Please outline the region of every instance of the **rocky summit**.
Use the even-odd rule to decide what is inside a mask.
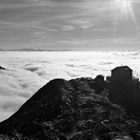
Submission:
[[[89,78],[80,78],[67,81],[63,79],[56,79],[51,81],[44,86],[38,91],[24,104],[21,107],[17,112],[8,119],[0,123],[0,140],[140,140],[140,123],[139,119],[129,112],[124,108],[118,105],[111,103],[108,97],[109,93],[108,89],[104,86],[100,85],[98,80]]]

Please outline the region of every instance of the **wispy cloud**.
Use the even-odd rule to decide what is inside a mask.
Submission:
[[[72,39],[70,40],[66,39],[68,40],[63,40],[59,41],[59,43],[73,45],[81,45],[85,42],[82,41],[82,42],[79,40]]]
[[[74,19],[67,21],[70,23],[75,25],[80,28],[85,29],[87,29],[93,27],[94,25],[93,21],[91,21],[87,19],[83,19],[85,18],[81,19]]]
[[[63,25],[61,27],[63,32],[64,31],[70,31],[75,29],[75,27],[71,25]]]
[[[48,33],[47,33],[43,31],[37,31],[39,32],[34,32],[32,36],[33,40],[44,41],[48,39]]]

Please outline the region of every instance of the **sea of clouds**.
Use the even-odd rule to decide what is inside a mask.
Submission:
[[[70,79],[80,77],[90,77],[95,78],[99,74],[104,74],[105,76],[110,75],[110,70],[117,66],[126,65],[130,66],[134,71],[134,76],[140,77],[140,52],[136,51],[130,51],[122,52],[118,51],[110,52],[17,52],[19,51],[6,52],[2,51],[4,52],[0,52],[0,65],[6,68],[6,70],[0,70],[0,121],[1,121],[7,118],[19,109],[20,106],[25,102],[39,89],[49,81],[55,78],[61,78]]]

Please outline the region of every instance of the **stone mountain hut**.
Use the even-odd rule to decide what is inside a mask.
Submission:
[[[133,70],[127,66],[119,66],[121,67],[117,67],[112,70],[111,71],[111,80],[114,82],[124,82],[132,80],[133,74],[132,75],[133,71]]]

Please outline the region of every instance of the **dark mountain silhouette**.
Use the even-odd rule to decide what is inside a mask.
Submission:
[[[114,104],[109,101],[108,96],[109,92],[107,88],[108,86],[104,80],[102,76],[98,76],[94,79],[88,78],[80,78],[67,81],[63,79],[56,79],[51,81],[44,86],[37,92],[24,104],[21,107],[15,114],[8,119],[0,123],[0,140],[115,140],[119,139],[126,140],[140,140],[140,121],[135,116],[131,114],[124,108],[120,106]]]

